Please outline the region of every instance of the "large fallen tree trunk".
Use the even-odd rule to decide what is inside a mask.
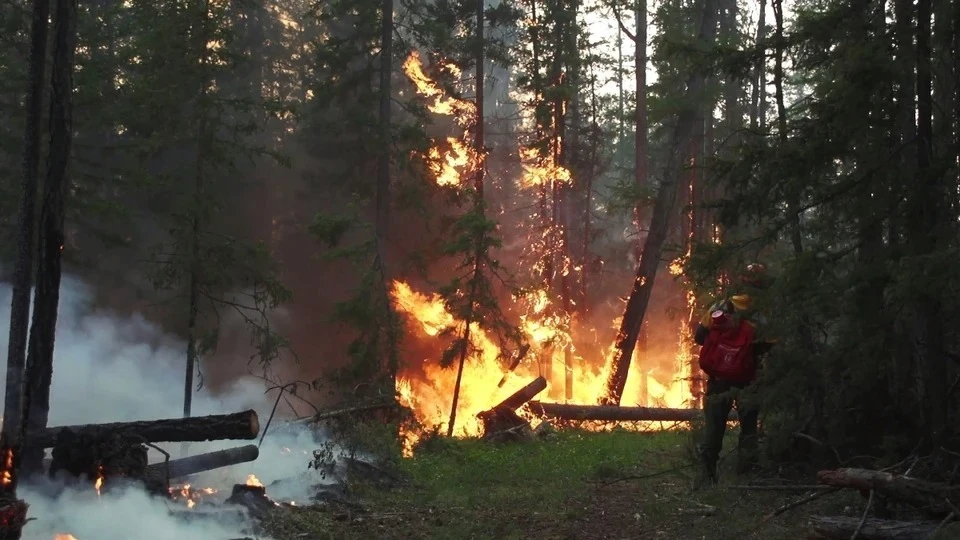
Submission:
[[[858,529],[862,518],[854,517],[811,516],[810,525],[814,532],[824,538],[848,540],[855,532],[859,530],[857,537],[863,540],[926,540],[937,528],[939,523],[935,521],[924,521],[918,522],[883,520],[871,518],[864,521],[863,526]]]
[[[656,408],[650,407],[626,407],[607,405],[583,405],[552,403],[530,401],[528,405],[534,414],[565,420],[604,421],[660,421],[677,422],[690,421],[702,415],[702,411],[697,409]],[[736,420],[736,413],[731,411],[728,420]]]
[[[874,491],[878,494],[893,500],[901,501],[936,516],[946,515],[953,511],[953,505],[950,501],[960,501],[960,485],[950,486],[875,470],[852,468],[844,468],[835,470],[825,470],[817,473],[818,483],[836,487],[856,489],[864,491]]]
[[[104,436],[108,434],[133,435],[140,437],[145,443],[168,442],[198,442],[212,440],[248,440],[255,439],[259,432],[259,422],[257,414],[253,409],[241,412],[229,414],[128,422],[53,427],[29,433],[27,438],[31,446],[47,448],[54,446],[58,435],[64,429],[95,436]]]
[[[150,464],[146,469],[146,476],[174,479],[224,467],[254,461],[259,457],[259,448],[255,445],[246,445],[244,446],[210,452],[159,463]]]
[[[504,409],[515,410],[531,400],[547,387],[547,381],[544,377],[540,376],[519,390],[512,394],[491,409]]]

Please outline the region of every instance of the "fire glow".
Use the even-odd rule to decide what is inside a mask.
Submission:
[[[504,300],[503,311],[513,315],[529,348],[502,350],[500,341],[475,323],[470,326],[470,341],[459,394],[454,435],[460,437],[480,435],[482,426],[477,414],[492,407],[540,375],[547,379],[548,387],[537,399],[578,404],[596,404],[605,393],[620,320],[593,324],[577,315],[573,300],[560,301],[550,287],[541,285]],[[397,390],[401,403],[413,410],[417,419],[425,428],[446,431],[458,370],[440,367],[440,354],[447,344],[442,334],[445,329],[463,329],[464,321],[455,320],[438,294],[419,292],[403,280],[392,281],[390,294],[397,311],[404,315],[418,344],[429,350],[417,358],[407,358],[398,373]],[[556,162],[562,140],[556,135],[543,147],[539,141],[519,145],[522,173],[512,181],[522,196],[538,202],[529,205],[519,230],[508,233],[526,236],[518,241],[527,247],[520,270],[536,281],[544,281],[536,276],[550,275],[557,282],[582,271],[559,246],[566,234],[555,215],[548,215],[548,197],[555,197],[556,188],[573,184],[572,172]],[[415,51],[404,61],[404,71],[432,113],[451,117],[463,131],[460,137],[439,138],[424,158],[437,186],[465,187],[465,179],[483,160],[468,143],[469,127],[476,123],[476,105],[447,95],[442,84],[429,77],[419,54]],[[649,355],[632,363],[622,404],[686,408],[691,398],[689,382],[691,361],[689,318],[676,322],[680,330],[649,337],[660,344],[655,359]],[[408,457],[421,434],[403,429],[404,449]],[[460,78],[457,67],[440,62],[433,68]],[[671,273],[682,271],[681,259],[670,266]],[[693,309],[693,296],[688,294],[685,306]],[[672,366],[669,373],[662,372],[664,364]],[[512,359],[515,366],[503,366]]]

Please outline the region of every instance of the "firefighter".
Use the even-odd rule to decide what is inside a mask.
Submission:
[[[704,397],[704,427],[702,441],[698,448],[701,469],[694,487],[698,488],[708,483],[713,485],[717,480],[717,465],[725,431],[727,418],[732,407],[736,406],[740,425],[737,466],[737,473],[742,474],[755,467],[758,455],[758,404],[742,391],[752,383],[756,372],[752,371],[748,379],[733,381],[709,374]],[[746,266],[739,277],[739,289],[732,295],[713,304],[698,324],[694,337],[696,344],[703,346],[711,332],[714,322],[734,318],[745,321],[751,326],[753,367],[758,368],[762,357],[775,341],[760,339],[765,319],[753,309],[753,298],[750,293],[765,289],[768,284],[766,268],[762,264],[753,263]]]

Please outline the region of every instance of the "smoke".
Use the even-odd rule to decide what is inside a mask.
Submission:
[[[51,394],[50,426],[179,417],[182,413],[185,345],[139,315],[121,316],[92,306],[93,290],[74,277],[64,276],[61,289]],[[175,537],[225,539],[244,536],[245,520],[234,512],[217,511],[218,520],[192,519],[171,516],[171,511],[186,512],[186,504],[149,498],[145,493],[134,489],[119,494],[105,493],[100,498],[92,486],[76,489],[46,484],[21,486],[20,494],[30,505],[29,516],[36,519],[27,524],[24,537],[50,540],[57,533],[72,533],[78,540],[115,539],[167,540]],[[206,473],[190,478],[194,487],[211,487],[219,490],[212,500],[228,498],[232,485],[245,482],[248,475],[253,473],[267,488],[267,495],[280,502],[308,503],[314,485],[323,482],[318,473],[306,467],[314,450],[325,444],[317,434],[304,428],[277,430],[290,408],[282,402],[261,448],[259,460]],[[276,399],[276,391],[265,393],[265,384],[255,377],[243,377],[223,386],[215,396],[206,389],[194,394],[193,415],[236,412],[252,408],[259,413],[262,434]],[[0,282],[0,350],[6,350],[9,323],[10,285]],[[246,444],[257,441],[219,441],[189,444],[189,455]],[[164,448],[174,458],[180,457],[181,443],[172,443]],[[163,461],[163,455],[151,449],[151,462]]]

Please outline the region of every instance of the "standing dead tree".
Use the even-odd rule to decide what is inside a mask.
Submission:
[[[661,252],[670,228],[670,217],[675,205],[682,160],[694,130],[700,107],[696,105],[687,105],[678,113],[678,121],[671,137],[670,150],[652,213],[649,234],[638,264],[635,280],[617,336],[615,356],[607,384],[607,393],[601,400],[605,403],[619,405],[626,383],[630,363],[644,318],[660,263]],[[697,40],[708,47],[715,43],[718,12],[717,0],[703,0],[702,6],[703,14]],[[707,75],[702,68],[692,72],[686,83],[688,95],[697,96],[703,89]]]

